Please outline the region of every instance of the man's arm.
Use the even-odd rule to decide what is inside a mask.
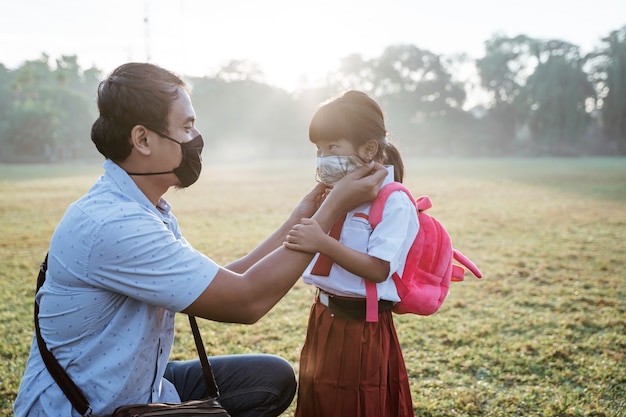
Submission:
[[[253,250],[241,258],[225,266],[228,270],[239,273],[243,273],[261,259],[273,251],[281,245],[285,237],[293,225],[297,224],[303,217],[311,217],[319,208],[324,199],[327,188],[324,184],[318,183],[310,193],[306,195],[303,199],[293,211],[288,219],[271,235],[266,240]]]
[[[290,289],[313,258],[313,254],[292,250],[281,245],[291,225],[289,221],[265,242],[253,257],[258,257],[270,248],[275,247],[273,251],[259,260],[244,272],[240,274],[221,268],[208,288],[183,312],[212,320],[227,322],[254,323],[270,310]],[[376,195],[387,173],[386,169],[381,164],[375,164],[371,167],[363,167],[351,173],[335,184],[332,190],[312,217],[324,231],[328,231],[337,219],[344,213],[364,203],[372,200]]]

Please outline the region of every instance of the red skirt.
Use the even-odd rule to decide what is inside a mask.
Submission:
[[[396,332],[391,311],[380,312],[378,323],[369,323],[364,320],[346,319],[331,315],[327,307],[316,300],[311,309],[306,338],[300,357],[298,394],[295,417],[414,417],[407,371]]]

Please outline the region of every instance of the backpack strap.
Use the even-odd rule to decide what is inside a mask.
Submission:
[[[432,203],[429,197],[427,196],[420,196],[415,200],[417,208],[419,212],[425,211],[431,208],[432,207]],[[410,194],[408,195],[412,198]]]
[[[476,265],[468,258],[464,255],[457,249],[453,249],[453,259],[455,260],[470,270],[474,276],[478,278],[482,278],[482,273]],[[462,281],[464,277],[462,272],[460,278],[456,273],[455,275],[456,269],[453,273],[452,280],[455,281]],[[455,265],[457,269],[459,269],[464,272],[464,269]]]
[[[396,191],[402,191],[407,194],[411,201],[416,202],[416,200],[408,188],[401,183],[397,182],[392,182],[385,185],[380,189],[378,194],[371,204],[369,219],[371,225],[374,229],[382,220],[382,215],[385,204],[390,194]],[[420,197],[421,202],[419,201],[415,204],[419,204],[417,209],[424,210],[431,207],[432,205],[428,197]]]
[[[370,209],[369,218],[370,223],[374,229],[382,220],[382,215],[385,204],[390,194],[396,191],[402,191],[407,194],[411,201],[418,203],[413,196],[408,188],[399,182],[392,182],[382,187],[373,202]],[[378,322],[378,296],[376,283],[365,279],[366,293],[366,322]],[[421,203],[424,210],[432,206],[429,197],[423,197]],[[423,209],[418,205],[419,210]]]

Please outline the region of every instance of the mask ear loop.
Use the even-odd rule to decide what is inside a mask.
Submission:
[[[361,157],[357,154],[356,153],[352,153],[350,156],[354,157],[356,159],[361,163],[364,165],[366,165],[373,161],[373,158],[368,161],[367,161]]]

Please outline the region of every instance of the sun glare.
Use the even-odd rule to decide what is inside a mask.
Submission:
[[[231,8],[224,8],[212,2],[194,2],[194,8],[188,7],[183,0],[179,9],[172,7],[171,2],[153,1],[147,9],[146,36],[146,46],[152,61],[187,75],[200,76],[214,73],[232,60],[240,60],[258,64],[258,68],[264,73],[264,82],[290,90],[323,82],[326,74],[336,69],[345,50],[349,50],[350,35],[346,35],[342,27],[333,18],[326,15],[324,8],[314,4],[297,4],[286,1],[273,1],[270,8],[265,2],[245,2],[234,20]],[[180,16],[172,24],[172,16]],[[188,25],[180,22],[195,22]]]

